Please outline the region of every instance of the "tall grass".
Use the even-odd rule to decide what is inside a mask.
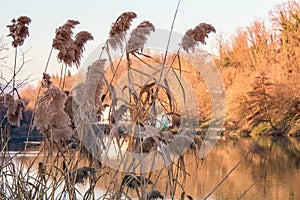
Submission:
[[[0,199],[108,199],[135,198],[142,199],[185,198],[185,183],[188,174],[183,152],[190,148],[197,155],[198,147],[201,143],[201,136],[197,140],[188,133],[179,134],[178,129],[181,122],[181,112],[184,106],[179,104],[177,94],[170,88],[167,78],[169,73],[173,72],[185,100],[185,93],[181,78],[182,71],[179,50],[174,57],[179,66],[175,66],[174,61],[166,68],[168,48],[164,60],[158,60],[152,55],[143,51],[149,35],[156,30],[154,26],[150,21],[144,21],[132,30],[128,41],[125,34],[130,28],[132,20],[138,17],[134,12],[124,12],[113,24],[107,41],[97,61],[91,64],[86,72],[85,81],[79,84],[70,92],[64,91],[64,78],[58,87],[54,85],[46,71],[49,63],[48,59],[36,103],[33,120],[29,132],[35,128],[45,137],[34,159],[27,160],[25,153],[32,149],[26,145],[26,152],[21,152],[14,154],[9,153],[7,146],[9,141],[10,126],[19,124],[24,106],[12,95],[2,93],[4,105],[8,108],[7,118],[10,123],[1,127],[1,153],[0,174],[1,178]],[[65,70],[73,65],[79,68],[85,43],[93,38],[91,34],[85,31],[79,32],[73,40],[73,28],[80,22],[69,19],[64,25],[58,28],[49,57],[52,55],[53,49],[58,50],[58,58],[63,64]],[[187,51],[195,48],[197,42],[205,43],[205,37],[216,30],[210,25],[203,23],[192,30],[188,30],[182,41],[182,48]],[[120,65],[126,63],[127,82],[121,90],[122,97],[116,95],[118,84],[113,84],[120,80],[119,71]],[[117,156],[121,161],[113,170],[106,166],[102,159],[110,160],[109,149],[115,149]],[[101,119],[105,104],[110,104],[109,123],[105,128],[97,126],[97,122]],[[96,196],[95,191],[96,184],[109,178],[102,196]],[[168,127],[163,120],[158,119],[159,113],[165,113],[174,124],[177,118],[177,127]],[[113,60],[112,52],[118,49],[122,50],[124,56],[117,61]],[[133,64],[133,60],[146,66],[152,73],[145,73]],[[89,188],[82,193],[78,188],[85,183]],[[157,186],[161,182],[165,182],[165,190],[161,191]],[[136,157],[123,152],[124,147],[129,152],[141,155]],[[138,82],[135,77],[143,76],[146,81]],[[102,58],[104,51],[108,57],[108,60]],[[127,120],[129,127],[121,123]],[[157,163],[163,166],[157,170]],[[16,75],[14,71],[13,76],[14,84]],[[155,128],[158,122],[160,129]],[[109,69],[111,74],[106,73]],[[149,136],[145,138],[144,133]]]

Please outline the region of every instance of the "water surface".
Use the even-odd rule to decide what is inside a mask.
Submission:
[[[281,199],[283,200],[290,199],[300,200],[300,138],[282,137],[275,138],[269,137],[263,137],[255,147],[225,181],[214,192],[209,199],[250,199]],[[188,151],[184,156],[187,171],[189,174],[186,179],[185,188],[186,194],[190,195],[195,199],[204,199],[224,178],[229,172],[243,157],[256,140],[256,138],[231,139],[227,138],[219,140],[213,150],[203,160],[197,159],[192,151]],[[107,184],[111,181],[109,176],[100,180],[96,188],[96,196],[100,197],[103,193]],[[159,190],[164,194],[167,174],[165,170],[159,178],[155,189]],[[16,161],[19,159],[27,159],[34,158],[34,153],[28,150],[26,158],[19,156],[15,157]],[[83,192],[87,189],[87,185],[79,185],[78,188]],[[129,195],[136,198],[135,190],[129,189]],[[157,177],[159,172],[153,172],[153,178]],[[178,189],[176,196],[180,196],[182,190]],[[80,164],[84,166],[87,161],[82,160]],[[13,148],[10,153],[15,153]]]

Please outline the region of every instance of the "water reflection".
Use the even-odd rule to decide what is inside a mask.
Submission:
[[[295,138],[262,138],[258,145],[246,158],[242,163],[215,192],[217,199],[237,199],[254,183],[253,187],[243,196],[243,199],[300,199],[300,189],[298,183],[300,180],[300,174],[299,165],[300,151],[299,140]],[[224,141],[219,141],[215,148],[204,161],[200,168],[196,169],[192,164],[190,170],[197,174],[187,182],[192,184],[189,186],[195,188],[197,196],[203,197],[226,175],[243,156],[254,142],[254,138],[237,139],[228,139]],[[193,183],[197,183],[196,189],[195,187]]]
[[[213,194],[209,199],[236,199],[240,198],[245,199],[300,199],[300,189],[299,185],[300,177],[300,138],[285,138],[287,137],[274,138],[266,137],[261,139],[257,146],[250,153],[245,159]],[[226,175],[244,155],[255,141],[255,138],[244,138],[242,139],[231,139],[219,140],[215,147],[204,160],[195,159],[195,155],[191,152],[187,152],[184,156],[188,174],[184,187],[186,194],[190,195],[195,199],[203,199]],[[159,178],[158,184],[154,187],[164,193],[167,179],[167,170],[161,174],[153,173],[153,179]],[[101,196],[107,186],[111,181],[108,175],[103,180],[99,181],[97,187],[96,195]],[[129,195],[136,198],[135,190],[129,189]],[[86,189],[86,185],[79,185],[79,189],[83,191]],[[84,166],[88,160],[81,160],[80,165]],[[180,188],[175,196],[179,197],[181,193]],[[24,157],[16,157],[16,162],[20,159]]]

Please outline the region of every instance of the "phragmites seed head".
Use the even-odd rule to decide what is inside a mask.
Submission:
[[[80,105],[88,103],[97,107],[101,105],[101,100],[100,98],[102,95],[103,90],[105,86],[105,64],[106,60],[104,59],[99,59],[92,63],[88,68],[88,70],[86,74],[86,78],[85,82],[78,85],[77,86],[74,90],[75,92],[76,102]],[[95,96],[94,96],[90,94],[95,94]]]
[[[191,29],[187,30],[183,38],[182,37],[181,45],[184,50],[188,52],[191,50],[193,51],[198,42],[200,42],[205,45],[206,43],[205,39],[207,38],[209,33],[214,32],[215,34],[216,30],[211,24],[201,23],[198,25],[193,29]]]
[[[25,16],[21,16],[17,20],[13,19],[11,22],[13,23],[11,25],[7,25],[7,28],[8,26],[10,32],[8,36],[9,36],[13,38],[12,45],[13,47],[22,46],[25,40],[29,35],[28,25],[30,24],[31,20],[29,17]]]
[[[73,62],[76,64],[77,68],[80,64],[80,61],[82,57],[82,54],[84,50],[84,46],[86,43],[86,42],[94,39],[90,32],[84,31],[80,31],[75,37],[74,45],[75,49],[74,54],[75,52],[74,58],[75,56],[75,60]]]
[[[99,59],[92,63],[88,68],[85,81],[77,85],[76,86],[73,91],[74,95],[72,99],[73,105],[76,105],[76,112],[73,112],[73,120],[77,127],[80,127],[82,122],[81,117],[83,113],[89,115],[90,119],[97,119],[97,112],[101,111],[102,107],[102,102],[101,98],[103,90],[106,85],[105,72],[105,65],[106,59]]]
[[[54,39],[52,44],[53,48],[54,48],[60,51],[59,52],[57,56],[58,60],[64,62],[66,65],[71,66],[75,64],[77,68],[80,64],[80,62],[84,48],[85,43],[90,40],[93,40],[93,36],[88,32],[84,31],[77,33],[74,40],[72,37],[73,37],[73,30],[75,26],[79,24],[79,22],[74,20],[68,20],[63,26],[59,27],[56,31],[56,35]]]
[[[79,22],[75,20],[68,20],[63,26],[59,27],[56,31],[56,35],[54,39],[53,38],[53,42],[52,46],[56,49],[62,52],[66,51],[66,48],[70,45],[72,38],[73,34],[73,30],[71,30],[75,28],[75,26],[79,24]]]
[[[16,103],[13,96],[9,94],[5,94],[4,97],[4,105],[9,109],[14,112],[15,112],[16,107]]]
[[[43,73],[43,76],[41,84],[43,88],[48,88],[52,83],[51,79],[50,81],[51,78],[49,74],[45,73]]]
[[[54,141],[69,139],[74,133],[71,127],[71,121],[69,116],[64,110],[65,103],[66,97],[65,93],[58,88],[54,86],[50,86],[46,92],[39,98],[37,102],[36,113],[34,121],[34,125],[40,132],[40,133],[49,138],[52,136]]]
[[[7,112],[5,116],[7,117],[8,121],[11,125],[15,125],[19,127],[20,125],[20,121],[22,118],[22,112],[25,108],[25,103],[21,100],[15,100],[12,95],[9,94],[5,94],[4,97],[4,104],[7,108]]]
[[[130,27],[132,20],[136,18],[137,17],[136,13],[132,12],[125,12],[120,15],[112,26],[109,34],[110,36],[111,37],[118,34],[123,33],[121,32],[126,32]]]
[[[100,95],[98,96],[100,97],[105,86],[105,64],[106,60],[104,59],[100,59],[96,61],[95,61],[92,65],[88,67],[87,78],[87,82],[86,80],[87,86],[89,86],[97,89],[96,91],[96,95]]]
[[[151,22],[147,21],[144,21],[138,25],[131,33],[131,35],[128,41],[128,51],[134,51],[138,49],[143,49],[147,41],[147,37],[150,33],[151,31],[153,32],[155,31],[155,27],[154,26]]]
[[[65,57],[66,54],[69,48],[72,44],[73,28],[74,30],[75,26],[79,24],[79,22],[74,20],[68,20],[63,26],[59,27],[56,31],[56,35],[54,39],[53,40],[53,45],[52,43],[53,48],[59,50],[58,58],[60,61],[64,61]]]
[[[31,19],[29,17],[25,16],[20,16],[17,21],[18,21],[18,23],[23,25],[27,25],[31,23]]]
[[[111,28],[109,35],[110,37],[109,42],[113,49],[115,49],[119,47],[121,48],[122,47],[122,43],[124,40],[125,35],[120,34],[122,33],[126,33],[126,32],[130,27],[132,20],[136,18],[137,17],[136,13],[132,12],[123,12],[112,25]]]

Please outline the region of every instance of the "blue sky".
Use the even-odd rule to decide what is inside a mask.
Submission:
[[[83,0],[64,1],[53,0],[49,1],[41,0],[16,0],[12,1],[7,1],[1,3],[2,7],[0,14],[0,34],[11,49],[5,53],[9,56],[6,64],[11,66],[13,58],[13,51],[10,45],[11,39],[4,37],[9,33],[6,27],[10,22],[12,18],[17,18],[22,15],[29,16],[32,20],[30,27],[30,36],[22,47],[23,50],[31,49],[25,58],[33,60],[27,64],[22,74],[24,76],[32,74],[31,79],[36,79],[40,78],[50,50],[55,33],[55,29],[62,25],[69,19],[79,20],[81,24],[75,29],[75,33],[78,31],[85,30],[91,32],[95,39],[94,41],[88,43],[86,47],[85,58],[90,53],[106,39],[112,22],[123,12],[130,11],[137,13],[138,17],[134,22],[133,26],[144,20],[150,20],[157,28],[164,29],[169,29],[172,21],[177,4],[176,0],[118,0],[103,1],[97,0],[81,1]],[[256,19],[267,19],[269,10],[278,4],[286,1],[283,0],[209,0],[205,1],[201,0],[182,0],[176,20],[174,30],[183,34],[188,28],[192,28],[201,22],[211,23],[216,29],[218,33],[222,32],[229,37],[239,27],[247,26]],[[56,52],[53,53],[48,72],[53,73],[59,72],[59,65],[56,61]],[[214,44],[208,44],[210,47]]]

